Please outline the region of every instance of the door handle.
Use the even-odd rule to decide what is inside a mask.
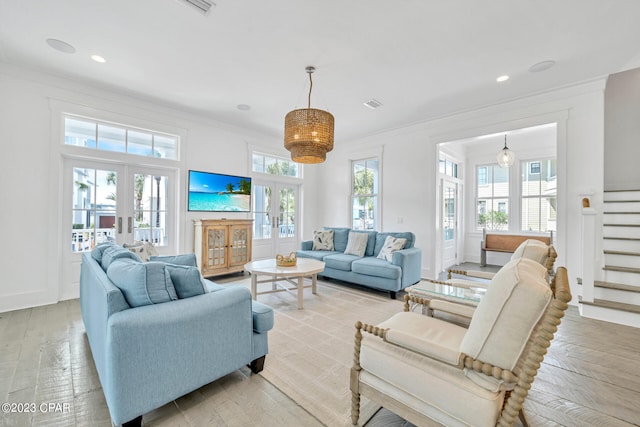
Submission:
[[[133,224],[132,217],[128,217],[128,233],[132,233],[133,229]]]
[[[117,230],[118,234],[122,234],[122,217],[118,217],[118,221]]]

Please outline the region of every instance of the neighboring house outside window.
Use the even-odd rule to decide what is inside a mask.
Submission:
[[[477,227],[479,229],[485,228],[491,230],[507,230],[509,227],[509,169],[501,168],[497,164],[493,165],[487,165],[477,166],[476,209]]]
[[[556,229],[557,184],[556,159],[535,159],[520,162],[519,167],[501,168],[497,165],[476,165],[476,226],[478,230],[485,228],[489,230],[545,232]],[[510,173],[517,174],[519,169],[520,175],[512,181],[517,188],[509,188]],[[510,217],[511,209],[512,205],[514,218]]]
[[[521,230],[526,231],[535,231],[544,232],[552,230],[556,230],[557,184],[556,159],[547,159],[522,162],[521,191]]]

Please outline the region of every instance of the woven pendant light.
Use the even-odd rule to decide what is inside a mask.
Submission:
[[[310,104],[312,85],[312,79],[311,75],[315,71],[315,67],[306,67],[306,71],[309,75],[310,85],[307,108],[294,110],[288,113],[285,118],[284,139],[284,147],[291,152],[291,159],[296,163],[315,164],[324,162],[326,158],[326,153],[333,149],[334,139],[334,118],[332,114],[326,111],[311,108]]]

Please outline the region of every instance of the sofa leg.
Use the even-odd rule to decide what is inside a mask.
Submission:
[[[122,427],[140,427],[142,424],[142,415],[141,415],[129,421],[122,424]]]
[[[263,356],[259,358],[252,361],[250,365],[250,368],[253,373],[256,374],[262,371],[264,367],[264,363],[267,356]]]
[[[394,291],[390,291],[390,298],[393,300],[395,300],[397,295],[396,296],[396,292]]]

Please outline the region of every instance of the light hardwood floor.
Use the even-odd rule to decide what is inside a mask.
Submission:
[[[77,299],[51,305],[0,314],[0,403],[36,403],[36,411],[31,413],[0,413],[0,426],[74,426],[111,426],[104,398],[93,363],[81,318]],[[580,317],[576,307],[570,307],[563,321],[525,404],[532,426],[619,426],[640,425],[640,330]],[[144,425],[151,426],[321,426],[319,421],[259,375],[251,375],[249,369],[241,369],[145,416]],[[369,422],[371,426],[407,425],[390,414],[382,414]],[[39,407],[43,404],[61,404],[57,407]]]

